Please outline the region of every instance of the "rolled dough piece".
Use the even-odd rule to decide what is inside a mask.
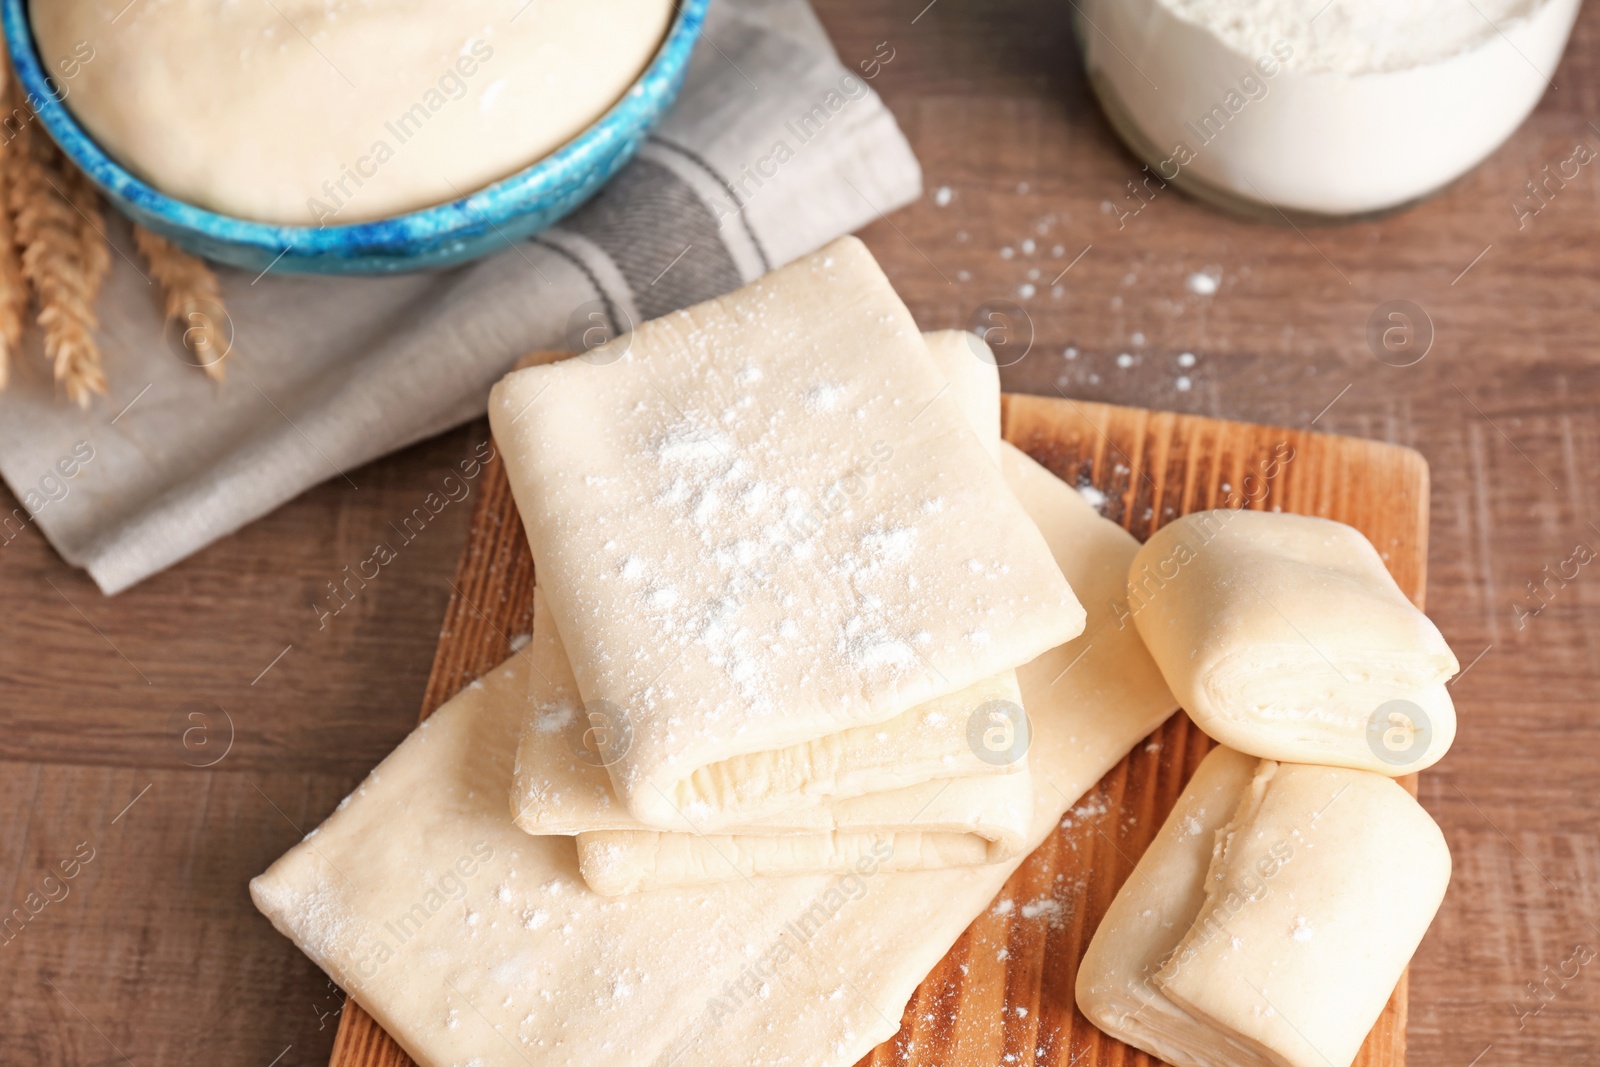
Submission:
[[[887,842],[891,851],[877,861],[885,870],[906,870],[1000,861],[1022,853],[1031,824],[1034,792],[1024,752],[1018,752],[1017,773],[944,777],[945,770],[977,761],[965,740],[968,718],[991,699],[1021,707],[1015,674],[1011,671],[965,691],[964,703],[941,697],[883,725],[844,732],[822,756],[832,760],[840,751],[857,757],[865,767],[919,757],[930,769],[930,781],[890,791],[828,800],[808,808],[787,811],[713,835],[686,823],[674,832],[655,831],[631,816],[616,799],[603,763],[606,746],[584,738],[584,733],[614,728],[602,717],[585,718],[568,662],[540,591],[536,589],[533,637],[527,649],[530,688],[518,744],[510,806],[517,825],[530,834],[576,834],[580,869],[590,889],[609,895],[761,875],[848,871]]]
[[[906,309],[860,241],[844,237],[732,294],[652,321],[579,359],[513,372],[490,395],[490,416],[551,610],[586,706],[605,701],[627,713],[631,746],[608,766],[618,796],[640,822],[669,831],[689,822],[709,833],[799,805],[774,752],[871,725],[1015,667],[1082,632],[1084,610],[950,395]],[[919,767],[904,778],[891,771],[838,782],[837,795],[881,791],[926,780]]]
[[[964,418],[996,462],[1000,462],[1001,422],[1000,402],[1001,385],[997,362],[987,344],[973,332],[959,330],[927,331],[923,336],[936,367],[949,384],[950,392]]]
[[[693,1063],[700,1067],[848,1067],[893,1033],[914,988],[1022,861],[897,874],[866,865],[850,874],[736,880],[615,900],[590,893],[578,875],[572,844],[560,837],[532,837],[513,827],[507,808],[515,743],[528,684],[529,657],[519,654],[447,703],[409,737],[321,826],[250,885],[257,906],[371,1013],[422,1067],[514,1058],[535,1067],[596,1063]],[[1040,723],[1033,742],[1036,794],[1028,847],[1042,843],[1076,799],[1176,708],[1132,628],[1116,626],[1121,585],[1137,544],[1057,481],[1062,491],[1047,507],[1057,557],[1073,582],[1109,595],[1089,602],[1091,630],[1103,640],[1078,639],[1033,665],[1040,689],[1023,694]],[[1063,657],[1073,666],[1052,681],[1046,672]]]
[[[1224,744],[1263,758],[1357,768],[1397,776],[1427,768],[1444,755],[1456,734],[1455,712],[1445,682],[1458,671],[1458,662],[1436,626],[1402,594],[1373,546],[1354,528],[1329,520],[1285,513],[1221,510],[1190,514],[1159,529],[1142,548],[1130,572],[1128,596],[1133,620],[1183,706],[1206,733]]]
[[[196,205],[243,218],[294,225],[338,224],[380,218],[458,198],[515,172],[572,139],[621,98],[659,48],[675,6],[670,0],[589,0],[583,3],[506,4],[497,0],[387,0],[349,5],[310,0],[219,4],[212,0],[32,0],[29,14],[42,59],[66,94],[63,102],[104,149],[163,192]]]
[[[1452,862],[1438,826],[1404,789],[1386,777],[1358,770],[1258,760],[1223,746],[1207,757],[1108,910],[1080,966],[1076,989],[1078,1006],[1097,1027],[1178,1067],[1349,1067],[1443,900]]]

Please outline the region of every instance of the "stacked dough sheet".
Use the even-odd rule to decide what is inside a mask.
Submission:
[[[655,321],[581,358],[512,373],[493,391],[490,416],[534,554],[538,582],[531,642],[421,725],[319,829],[251,884],[256,904],[426,1066],[468,1062],[849,1065],[893,1033],[914,987],[1082,793],[1176,707],[1136,629],[1119,624],[1137,543],[1051,474],[999,440],[998,376],[975,337],[921,334],[864,247],[846,238],[729,296]]]
[[[1396,586],[1372,545],[1351,527],[1317,518],[1250,510],[1191,514],[1158,531],[1140,550],[1129,577],[1129,612],[1166,678],[1197,724],[1225,745],[1208,756],[1109,909],[1079,969],[1076,992],[1081,1009],[1098,1027],[1178,1067],[1349,1067],[1441,904],[1451,859],[1439,828],[1394,777],[1429,766],[1444,754],[1455,734],[1455,715],[1445,684],[1458,666],[1439,632]]]
[[[577,833],[584,876],[600,892],[799,870],[847,869],[880,839],[905,835],[886,861],[896,868],[1003,859],[1020,851],[1031,810],[1024,715],[1014,669],[1081,633],[1085,613],[998,467],[998,372],[960,335],[928,345],[861,244],[849,239],[728,297],[655,322],[583,359],[513,373],[491,395],[491,418],[528,534],[540,587],[534,629],[540,684],[516,762],[517,823],[532,833]],[[576,786],[573,763],[599,765],[610,790]],[[980,436],[955,397],[980,398],[986,421]]]

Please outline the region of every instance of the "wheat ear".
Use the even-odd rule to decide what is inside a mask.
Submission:
[[[99,349],[92,332],[98,323],[92,309],[108,257],[97,222],[98,209],[94,193],[66,162],[45,134],[37,128],[37,119],[29,113],[5,152],[10,158],[6,191],[22,273],[34,292],[40,309],[37,320],[43,332],[45,354],[70,400],[87,408],[92,393],[104,395],[107,387]]]
[[[164,238],[141,227],[134,227],[135,242],[151,273],[163,288],[166,318],[179,324],[183,345],[210,377],[220,383],[225,377],[224,359],[230,354],[231,344],[216,320],[218,313],[226,317],[216,276],[201,260],[183,251]]]

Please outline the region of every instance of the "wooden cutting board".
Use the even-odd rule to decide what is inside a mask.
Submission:
[[[1074,1008],[1073,989],[1079,962],[1100,919],[1212,743],[1180,712],[1106,775],[1008,882],[1000,898],[1047,905],[985,910],[921,985],[907,1007],[900,1032],[861,1062],[872,1067],[1142,1067],[1157,1061],[1100,1033]],[[1063,399],[1008,394],[1003,403],[1005,436],[1074,486],[1092,486],[1105,495],[1104,512],[1143,541],[1161,524],[1185,513],[1230,505],[1331,517],[1359,528],[1378,548],[1399,585],[1420,607],[1424,593],[1429,492],[1427,463],[1413,450],[1378,442]],[[424,699],[422,717],[509,655],[509,635],[530,631],[534,568],[503,469],[497,459],[487,470]],[[357,1004],[346,1003],[331,1059],[332,1067],[405,1067],[413,1062]],[[1404,1063],[1407,984],[1403,977],[1356,1061],[1360,1067],[1400,1067]],[[1276,455],[1275,476],[1266,481],[1259,472]]]

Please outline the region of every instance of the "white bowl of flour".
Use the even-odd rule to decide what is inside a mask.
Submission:
[[[1279,210],[1300,217],[1349,217],[1391,209],[1431,193],[1478,164],[1514,131],[1541,97],[1559,61],[1580,3],[1574,0],[1078,0],[1075,23],[1091,81],[1113,125],[1147,165],[1148,175],[1235,210],[1277,219]]]

